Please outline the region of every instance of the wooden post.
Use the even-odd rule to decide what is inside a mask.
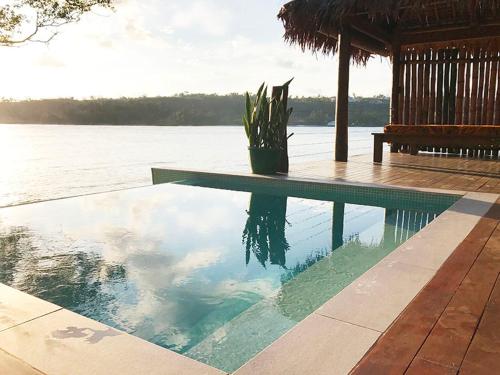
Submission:
[[[391,105],[391,115],[390,124],[399,124],[402,122],[399,118],[399,89],[400,85],[399,81],[400,73],[400,45],[393,45],[393,55],[392,78],[392,82]]]
[[[373,162],[377,163],[381,163],[382,162],[383,152],[383,134],[381,133],[376,133],[378,134],[374,134],[374,145],[373,158]]]
[[[345,27],[339,35],[339,50],[338,54],[339,58],[338,75],[338,88],[336,102],[336,121],[335,125],[336,131],[335,160],[338,161],[346,162],[348,157],[348,102],[349,80],[350,56],[351,52],[350,33],[348,29]]]

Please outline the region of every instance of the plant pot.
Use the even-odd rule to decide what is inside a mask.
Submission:
[[[252,172],[256,174],[274,174],[278,171],[280,163],[280,158],[281,154],[279,149],[267,149],[261,148],[249,147],[249,152]]]

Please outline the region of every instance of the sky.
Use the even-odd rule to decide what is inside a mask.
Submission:
[[[79,23],[62,27],[58,36],[49,45],[32,43],[17,47],[0,47],[0,67],[3,73],[0,88],[0,98],[25,99],[68,97],[80,98],[107,97],[165,96],[183,93],[214,93],[218,94],[254,92],[263,81],[273,84],[280,84],[294,77],[291,89],[292,96],[335,96],[337,84],[337,59],[330,56],[316,55],[285,43],[282,37],[284,28],[276,16],[284,0],[118,0],[114,11],[98,9],[84,16]],[[389,95],[391,79],[390,63],[386,58],[373,57],[366,67],[351,66],[350,94],[360,96]]]

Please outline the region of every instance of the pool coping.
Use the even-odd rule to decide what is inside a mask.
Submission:
[[[262,176],[243,173],[214,173],[190,170],[153,168],[153,177],[170,172],[200,173],[212,176],[237,176],[255,179],[282,179],[301,182],[311,182],[323,184],[417,191],[429,193],[460,195],[460,199],[431,223],[397,248],[336,295],[243,365],[233,374],[323,372],[343,374],[349,372],[434,275],[445,261],[496,201],[500,195],[449,190],[404,187],[380,184],[354,183],[282,176]],[[63,374],[70,367],[73,374],[108,374],[111,368],[121,374],[149,373],[154,374],[221,374],[225,372],[69,311],[58,306],[0,284],[0,331],[0,349],[46,374]]]

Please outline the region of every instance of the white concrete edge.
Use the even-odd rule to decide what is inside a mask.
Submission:
[[[90,322],[104,330],[111,330],[119,335],[123,339],[127,340],[127,346],[105,343],[112,346],[108,349],[112,351],[114,356],[134,357],[134,353],[140,352],[145,353],[151,353],[151,356],[144,356],[143,361],[144,367],[150,367],[156,365],[163,366],[156,372],[148,372],[148,374],[155,375],[177,375],[180,368],[183,374],[196,375],[200,374],[221,375],[226,374],[226,372],[203,363],[143,339],[79,314],[73,312],[67,309],[39,298],[20,291],[5,284],[0,283],[1,288],[8,288],[8,297],[14,300],[23,299],[24,301],[31,300],[31,305],[51,305],[52,309],[47,312],[35,314],[30,318],[0,330],[0,349],[36,369],[44,373],[43,369],[39,368],[28,358],[10,353],[2,344],[2,339],[4,334],[17,329],[21,329],[25,326],[36,324],[44,325],[44,319],[48,318],[52,315],[58,313],[69,313],[70,318],[64,319],[59,318],[57,322],[63,326],[72,327],[77,327],[79,320],[83,319]],[[131,372],[124,372],[120,370],[120,375],[136,375],[136,370],[131,370]],[[78,345],[74,344],[73,350],[79,352]],[[79,364],[73,362],[67,366],[74,366]],[[112,366],[108,368],[109,373],[113,373]],[[82,364],[89,359],[84,357]],[[64,362],[64,357],[59,360]],[[151,363],[153,357],[155,363]],[[176,368],[172,373],[172,367]]]

